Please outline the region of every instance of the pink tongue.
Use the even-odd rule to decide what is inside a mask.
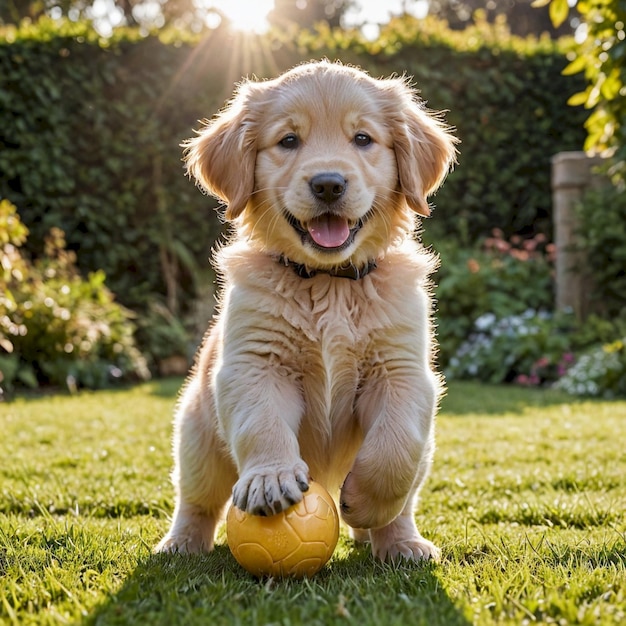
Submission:
[[[311,221],[308,225],[308,232],[315,243],[322,247],[329,248],[338,247],[345,243],[350,234],[348,223],[345,219],[334,215],[326,214]]]

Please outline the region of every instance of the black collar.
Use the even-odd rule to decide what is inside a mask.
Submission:
[[[369,260],[365,266],[358,268],[350,262],[342,266],[326,270],[324,269],[309,269],[306,265],[297,263],[289,260],[282,254],[277,261],[283,265],[291,267],[298,276],[302,278],[312,278],[321,272],[335,277],[348,278],[354,280],[358,280],[366,275],[376,269],[377,265],[375,260]]]

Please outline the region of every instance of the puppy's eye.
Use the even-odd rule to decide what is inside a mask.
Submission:
[[[290,150],[296,149],[299,145],[299,141],[298,137],[293,133],[291,133],[282,138],[278,145],[284,148]]]
[[[359,147],[366,147],[372,143],[372,139],[368,134],[360,132],[355,135],[354,140],[355,144]]]

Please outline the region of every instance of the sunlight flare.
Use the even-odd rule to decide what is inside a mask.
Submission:
[[[215,8],[231,21],[233,28],[240,31],[249,32],[261,33],[267,30],[269,26],[267,16],[274,6],[274,0],[209,0],[207,3],[207,8]]]

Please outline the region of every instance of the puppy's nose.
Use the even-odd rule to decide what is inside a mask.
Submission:
[[[316,175],[310,180],[309,185],[314,196],[329,204],[333,203],[343,196],[347,186],[347,182],[341,174],[334,172],[325,172]]]

